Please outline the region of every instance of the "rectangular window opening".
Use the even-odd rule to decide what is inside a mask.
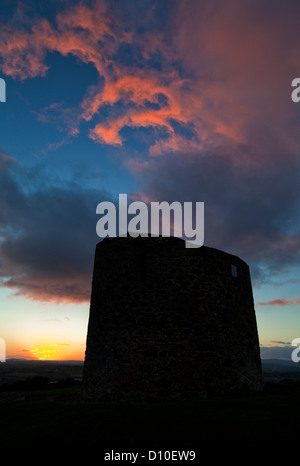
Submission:
[[[237,277],[237,268],[236,266],[232,264],[231,267],[231,272],[233,277]]]

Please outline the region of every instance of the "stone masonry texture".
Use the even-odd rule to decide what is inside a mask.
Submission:
[[[263,384],[258,336],[249,268],[247,264],[238,257],[213,248],[205,247],[186,249],[184,240],[174,237],[129,237],[106,238],[96,246],[83,380],[83,395],[85,399],[110,400],[174,400],[221,395],[234,392],[261,391]]]

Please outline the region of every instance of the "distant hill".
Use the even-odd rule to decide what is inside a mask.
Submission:
[[[5,363],[12,364],[68,364],[83,365],[84,361],[82,360],[44,360],[36,359],[8,358]]]
[[[51,382],[56,381],[61,381],[70,378],[79,381],[82,379],[82,374],[84,361],[80,360],[51,361],[18,359],[8,359],[6,362],[0,363],[0,385],[7,383],[12,383],[25,380],[30,377],[35,377],[39,376],[48,378]],[[262,359],[262,368],[265,381],[279,381],[285,379],[300,380],[300,363],[295,363],[291,360],[271,359]]]
[[[283,370],[290,370],[298,372],[300,372],[300,363],[295,363],[291,360],[271,359],[262,359],[262,365],[264,369],[268,369],[272,368],[275,369],[279,368]]]
[[[295,380],[300,380],[300,363],[295,363],[291,360],[271,359],[262,359],[262,367],[265,381],[274,381],[289,378]]]
[[[51,383],[73,378],[72,379],[79,381],[82,379],[83,361],[76,361],[72,360],[68,361],[55,361],[37,360],[15,359],[9,359],[5,362],[0,363],[0,386],[5,383],[11,383],[20,382],[33,377],[46,377]]]

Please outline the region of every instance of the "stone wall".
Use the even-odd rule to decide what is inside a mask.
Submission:
[[[259,390],[263,387],[258,337],[250,277],[248,265],[237,257],[215,249],[203,246],[197,249],[186,249],[184,241],[173,237],[141,237],[133,238],[129,237],[106,238],[96,247],[83,382],[83,394],[86,399],[131,400],[179,399],[207,396],[241,390]]]

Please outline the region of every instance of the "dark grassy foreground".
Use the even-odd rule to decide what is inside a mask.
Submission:
[[[161,404],[157,403],[136,403],[82,402],[80,398],[80,386],[55,389],[0,392],[0,445],[15,446],[23,445],[74,446],[90,445],[116,449],[120,447],[142,448],[200,448],[207,445],[224,445],[228,446],[247,445],[279,445],[298,444],[298,427],[300,416],[300,381],[283,381],[275,384],[267,384],[263,394],[247,397],[195,400]]]

